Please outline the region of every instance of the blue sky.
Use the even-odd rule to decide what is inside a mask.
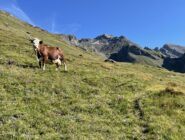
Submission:
[[[185,46],[185,0],[46,0],[0,0],[0,9],[8,11],[14,15],[34,25],[38,26],[47,30],[54,33],[74,34],[79,38],[93,38],[101,34],[111,34],[117,36],[123,35],[142,46],[157,47],[155,46],[161,47],[163,44],[168,43],[183,45]]]

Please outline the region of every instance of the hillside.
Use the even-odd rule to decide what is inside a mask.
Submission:
[[[185,75],[146,65],[126,63],[105,63],[103,58],[93,53],[85,51],[77,47],[70,46],[61,40],[60,36],[51,34],[37,27],[32,26],[20,21],[4,12],[0,12],[0,107],[0,139],[72,139],[98,139],[96,140],[105,139],[170,139],[177,140],[185,138]],[[46,43],[57,46],[61,46],[65,53],[69,71],[65,73],[62,67],[60,71],[55,71],[55,65],[46,65],[46,71],[39,70],[33,51],[32,46],[26,36],[26,32],[30,32],[32,35],[41,39]]]

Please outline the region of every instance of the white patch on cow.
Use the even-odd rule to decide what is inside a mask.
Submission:
[[[61,65],[61,61],[58,57],[58,59],[54,60],[53,61],[54,65],[55,64]]]
[[[38,49],[40,40],[38,38],[34,38],[33,41],[33,46]]]

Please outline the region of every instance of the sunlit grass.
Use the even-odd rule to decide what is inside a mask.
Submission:
[[[0,98],[0,138],[3,139],[99,139],[178,139],[183,139],[185,136],[185,106],[184,102],[185,96],[185,75],[150,66],[144,65],[124,63],[105,63],[102,58],[94,54],[82,51],[78,48],[67,45],[65,42],[61,41],[59,37],[29,26],[12,18],[0,14],[1,18],[0,27]],[[25,35],[28,30],[35,36],[40,38],[52,45],[61,46],[65,53],[69,70],[65,73],[63,66],[59,71],[55,71],[55,65],[46,65],[46,71],[39,70],[32,47]],[[8,28],[2,23],[11,22]]]

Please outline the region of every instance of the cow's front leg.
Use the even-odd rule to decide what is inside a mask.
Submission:
[[[43,58],[41,56],[39,59],[38,57],[39,66],[40,70],[42,68],[43,60]]]
[[[45,70],[45,64],[47,63],[48,57],[44,57],[43,64],[43,70]]]
[[[42,67],[42,62],[43,61],[39,60],[39,64],[40,70]]]

